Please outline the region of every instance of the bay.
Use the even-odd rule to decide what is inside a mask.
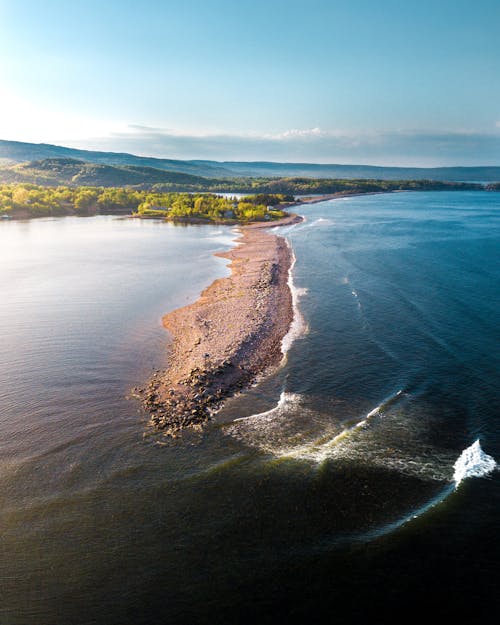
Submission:
[[[346,198],[300,208],[307,221],[279,231],[289,239],[296,257],[293,276],[300,317],[296,337],[280,369],[228,404],[202,432],[189,432],[174,441],[152,432],[129,391],[165,363],[169,337],[159,323],[164,312],[194,300],[201,289],[229,270],[212,252],[228,248],[236,235],[228,228],[201,226],[177,227],[161,223],[98,217],[1,223],[0,386],[1,622],[17,624],[214,623],[330,622],[399,621],[408,614],[483,617],[495,610],[497,574],[498,472],[473,453],[477,476],[456,483],[456,463],[476,441],[491,459],[500,458],[498,424],[499,329],[499,201],[494,193],[404,193]]]

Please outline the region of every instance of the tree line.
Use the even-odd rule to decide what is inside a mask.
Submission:
[[[31,184],[2,184],[0,188],[0,214],[17,217],[35,217],[67,215],[118,214],[136,214],[143,217],[163,217],[169,219],[196,218],[212,221],[248,221],[280,218],[284,215],[279,205],[295,201],[293,196],[282,194],[261,194],[244,197],[225,197],[211,193],[189,193],[150,191],[125,188],[70,187],[63,186],[53,187],[38,186]]]
[[[297,195],[324,194],[338,194],[342,195],[410,190],[414,191],[459,190],[483,190],[500,191],[500,183],[493,183],[486,186],[480,184],[418,180],[397,181],[385,180],[338,180],[299,178],[268,179],[264,178],[244,178],[212,182],[209,190],[172,190],[165,183],[154,185],[149,189],[127,186],[121,187],[73,186],[49,186],[26,183],[14,183],[0,184],[0,214],[21,217],[104,214],[137,214],[144,217],[164,217],[168,219],[196,218],[214,221],[241,221],[274,219],[282,215],[280,207],[292,203]],[[244,197],[227,197],[227,192],[232,193],[244,193],[251,194]],[[268,210],[273,206],[277,210]]]

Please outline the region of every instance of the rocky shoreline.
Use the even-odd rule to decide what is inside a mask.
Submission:
[[[213,281],[196,302],[164,315],[163,324],[173,337],[167,370],[155,373],[144,389],[134,389],[134,394],[140,398],[153,426],[172,437],[185,427],[200,427],[210,419],[211,413],[221,407],[224,399],[247,387],[260,374],[269,368],[277,365],[282,361],[281,341],[288,331],[293,318],[292,298],[288,282],[288,276],[292,260],[292,253],[284,238],[268,232],[269,227],[294,223],[303,219],[299,216],[292,215],[274,224],[261,223],[240,227],[241,236],[232,250],[217,255],[230,260],[231,276]]]

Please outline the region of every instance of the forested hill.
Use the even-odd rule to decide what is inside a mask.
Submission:
[[[120,187],[127,186],[150,187],[156,184],[174,185],[187,190],[205,189],[211,182],[206,178],[179,172],[172,172],[150,167],[132,166],[119,166],[91,163],[69,158],[50,158],[42,160],[0,167],[0,183],[28,183],[45,186],[56,186],[60,185],[73,186]]]
[[[150,167],[167,171],[212,177],[219,176],[234,176],[232,172],[225,169],[216,163],[207,162],[202,165],[188,161],[137,156],[132,154],[83,150],[47,144],[37,144],[0,140],[0,163],[8,164],[51,159],[65,159],[69,158],[96,164],[123,166]]]
[[[39,144],[0,140],[0,163],[9,164],[50,159],[69,158],[101,165],[148,167],[167,171],[211,178],[260,177],[300,177],[338,179],[419,180],[494,182],[500,180],[500,167],[445,167],[429,168],[383,167],[367,165],[351,165],[300,163],[219,161],[203,160],[180,160],[137,156],[133,154],[83,150],[47,144]]]
[[[337,179],[294,177],[261,177],[209,178],[177,172],[170,172],[150,167],[128,166],[116,166],[91,163],[69,158],[52,158],[43,160],[0,167],[0,184],[28,184],[49,187],[63,186],[68,187],[124,187],[162,192],[199,192],[203,191],[237,193],[281,193],[297,195],[312,194],[355,193],[380,192],[400,190],[442,190],[446,189],[475,190],[484,189],[483,185],[471,183],[445,182],[426,180],[405,180]]]

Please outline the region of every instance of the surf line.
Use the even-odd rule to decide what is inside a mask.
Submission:
[[[291,256],[291,260],[288,272],[288,278],[287,282],[292,298],[293,317],[288,331],[281,341],[281,350],[283,354],[283,365],[286,361],[287,354],[295,340],[307,333],[308,327],[303,317],[299,307],[300,300],[307,292],[307,288],[297,288],[294,283],[293,272],[296,262],[296,257],[289,240],[285,238],[286,245],[287,245]]]

